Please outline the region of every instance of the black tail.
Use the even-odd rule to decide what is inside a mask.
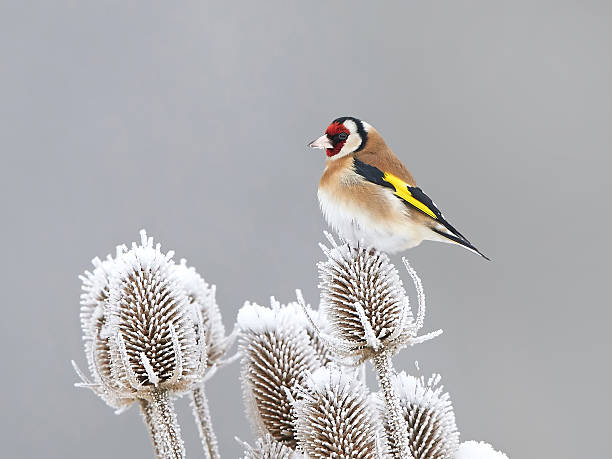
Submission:
[[[457,231],[455,230],[456,234],[451,234],[432,227],[431,229],[436,233],[478,254],[490,262],[490,258],[489,258],[481,252]]]

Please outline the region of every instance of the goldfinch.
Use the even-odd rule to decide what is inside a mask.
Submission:
[[[459,245],[488,259],[445,219],[442,213],[428,196],[418,187],[412,175],[386,144],[380,134],[369,124],[353,117],[342,117],[334,120],[321,137],[309,144],[312,148],[325,149],[327,156],[325,168],[318,187],[318,199],[327,223],[346,240],[356,244],[363,243],[385,252],[394,253],[417,246],[424,240],[440,241]]]

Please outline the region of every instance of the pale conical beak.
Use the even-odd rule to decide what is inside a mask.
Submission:
[[[324,149],[333,148],[333,146],[326,134],[307,145],[309,146],[309,147],[317,149]]]

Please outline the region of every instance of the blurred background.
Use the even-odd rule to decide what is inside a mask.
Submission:
[[[439,372],[453,399],[461,440],[485,440],[514,458],[604,457],[609,448],[610,302],[603,296],[610,276],[608,231],[611,223],[609,199],[612,133],[612,5],[605,1],[267,2],[78,2],[0,2],[0,192],[3,242],[1,343],[3,351],[2,457],[13,458],[152,457],[152,448],[136,408],[118,417],[89,391],[76,389],[70,358],[85,366],[79,323],[79,273],[91,268],[90,261],[138,238],[141,227],[196,267],[208,281],[216,284],[225,326],[231,329],[238,309],[246,299],[268,304],[270,294],[285,302],[294,299],[294,288],[302,288],[309,302],[318,303],[316,262],[323,256],[318,247],[325,226],[316,200],[316,187],[324,165],[323,153],[306,148],[336,116],[352,115],[373,123],[454,225],[494,260],[490,262],[457,247],[427,242],[406,253],[424,281],[429,307],[424,330],[445,329],[441,338],[404,351],[395,359],[396,367],[414,373],[417,359],[424,374]],[[219,372],[206,387],[223,457],[238,457],[243,450],[233,437],[254,441],[243,412],[238,363]],[[188,457],[203,456],[186,398],[177,402]]]

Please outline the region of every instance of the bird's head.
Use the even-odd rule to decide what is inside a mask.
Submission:
[[[337,159],[346,155],[360,151],[364,148],[368,140],[368,132],[372,129],[369,124],[353,117],[342,117],[334,120],[327,128],[324,135],[309,144],[310,148],[325,149],[327,156],[331,159]]]

